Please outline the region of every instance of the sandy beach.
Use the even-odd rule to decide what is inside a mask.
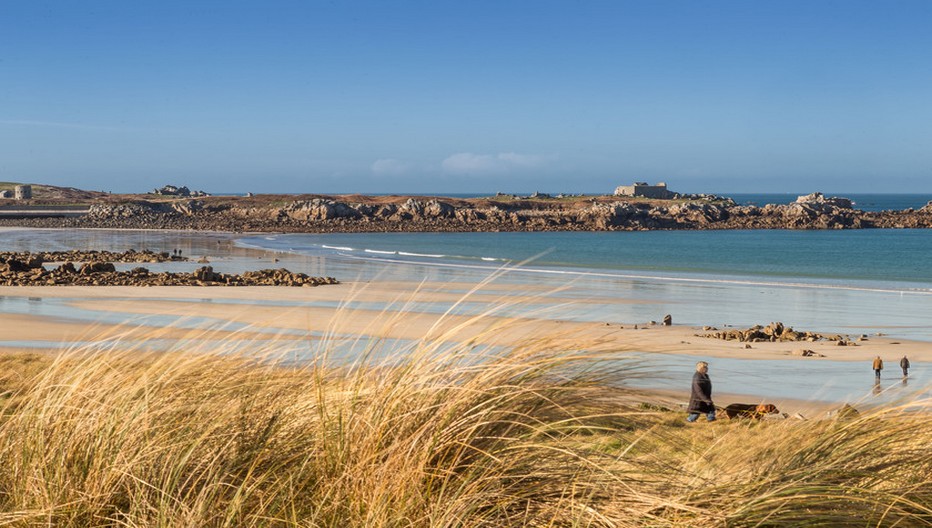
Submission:
[[[854,346],[838,346],[833,341],[804,342],[737,343],[699,336],[706,332],[700,327],[681,325],[663,326],[644,321],[585,322],[529,316],[521,317],[496,315],[497,307],[550,301],[542,288],[518,288],[512,285],[497,285],[465,295],[461,292],[477,285],[468,283],[424,284],[397,281],[345,283],[314,288],[260,287],[221,288],[187,287],[1,287],[0,294],[6,304],[17,302],[56,306],[55,314],[7,313],[0,334],[4,352],[43,351],[54,352],[76,347],[75,343],[100,343],[118,339],[127,345],[149,341],[185,343],[203,339],[254,342],[271,339],[280,342],[309,343],[320,339],[367,340],[417,340],[425,338],[507,347],[543,337],[562,348],[639,355],[663,366],[665,357],[711,360],[714,380],[716,362],[754,360],[777,361],[805,368],[828,362],[847,362],[864,370],[864,379],[868,381],[870,360],[879,355],[888,362],[888,372],[899,374],[896,363],[905,353],[915,365],[932,361],[932,351],[927,343],[871,335]],[[843,402],[794,396],[786,391],[775,397],[757,393],[751,388],[732,393],[718,391],[717,402],[771,401],[788,414],[818,418]],[[641,390],[643,399],[676,408],[685,401],[688,378],[658,371],[661,381]],[[458,302],[477,304],[485,307],[474,314],[449,313],[424,307],[453,306]],[[792,352],[801,348],[810,349],[821,357],[799,357]],[[564,292],[562,303],[586,302]],[[631,300],[620,298],[615,301],[623,304]]]
[[[560,349],[636,358],[641,372],[628,383],[645,399],[675,408],[685,402],[694,363],[698,360],[710,361],[717,402],[775,402],[783,412],[815,417],[849,402],[862,406],[884,405],[927,397],[932,348],[927,341],[907,339],[910,328],[878,323],[866,334],[863,321],[876,311],[868,305],[874,297],[903,312],[922,305],[923,297],[908,298],[912,304],[900,306],[901,296],[883,293],[861,299],[862,292],[841,289],[803,290],[763,284],[644,281],[639,278],[578,277],[573,279],[560,274],[495,272],[495,268],[437,267],[312,256],[235,245],[236,235],[220,233],[21,230],[5,233],[12,250],[44,249],[36,246],[108,248],[181,248],[193,259],[207,257],[222,272],[284,267],[314,275],[335,275],[342,283],[315,287],[264,287],[0,286],[0,310],[6,324],[0,326],[0,352],[57,352],[76,349],[183,350],[234,344],[239,351],[277,347],[303,361],[334,342],[350,357],[367,344],[395,350],[423,340],[506,348],[542,338]],[[777,319],[768,309],[792,304],[797,315],[825,312],[834,322],[829,329],[810,319],[792,321],[796,330],[832,334],[842,330],[850,346],[839,346],[836,341],[740,343],[702,336],[711,332],[748,327],[722,316],[729,304],[754,312],[744,319],[761,325]],[[881,383],[875,385],[870,363],[878,355],[887,363]],[[159,269],[191,271],[201,264],[193,262],[159,264]],[[903,380],[897,363],[905,354],[914,365],[909,380]],[[812,311],[807,307],[813,299],[833,309]],[[673,315],[673,326],[657,324],[667,310]],[[845,333],[849,312],[862,320]],[[834,307],[861,306],[858,310],[833,313]],[[811,350],[815,357],[802,357],[793,351]]]
[[[709,331],[699,327],[675,325],[665,326],[645,321],[591,323],[560,320],[495,316],[493,311],[498,304],[540,301],[540,297],[475,293],[468,296],[441,290],[436,286],[424,288],[416,283],[389,283],[347,283],[311,289],[254,287],[234,288],[173,287],[157,288],[109,287],[0,287],[0,294],[7,298],[59,299],[76,312],[171,316],[179,319],[208,316],[218,321],[218,328],[225,322],[235,322],[270,333],[280,330],[320,332],[338,328],[344,332],[385,338],[416,339],[426,336],[432,327],[435,335],[451,333],[453,327],[466,327],[454,336],[493,345],[513,344],[531,336],[558,336],[569,341],[592,342],[598,348],[719,358],[756,359],[784,359],[788,361],[813,362],[824,360],[863,362],[878,356],[890,358],[906,355],[918,362],[932,361],[932,348],[927,343],[873,335],[848,347],[829,341],[807,342],[765,342],[748,344],[703,337]],[[5,315],[7,324],[0,328],[0,340],[65,342],[87,335],[90,326],[79,318]],[[470,316],[425,313],[406,305],[412,303],[450,303],[462,301],[486,303],[493,312],[480,321]],[[298,303],[313,301],[390,303],[385,309],[333,308],[268,305],[272,301]],[[138,331],[142,328],[168,338],[179,334],[177,329],[94,322],[93,329],[101,335]],[[404,324],[379,325],[395,311],[405,311]],[[792,352],[802,348],[811,350],[823,357],[797,357]],[[487,335],[490,328],[503,328],[508,330]],[[459,290],[462,285],[450,284],[450,290]]]

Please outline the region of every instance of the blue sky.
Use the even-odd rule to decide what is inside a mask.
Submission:
[[[143,192],[168,183],[214,192],[427,193],[557,192],[601,193],[634,181],[666,181],[673,190],[688,192],[821,192],[932,191],[932,1],[565,1],[193,2],[0,0],[0,180],[54,184],[117,192]]]

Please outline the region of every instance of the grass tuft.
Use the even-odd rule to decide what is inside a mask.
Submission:
[[[349,362],[339,323],[353,318],[346,307],[306,362],[282,358],[271,345],[245,354],[235,335],[219,348],[205,331],[203,345],[168,352],[83,348],[57,356],[9,355],[0,358],[0,467],[0,526],[312,526],[316,527],[485,526],[932,526],[932,425],[925,401],[841,421],[726,422],[684,425],[682,415],[623,390],[626,378],[643,375],[622,353],[577,340],[570,350],[565,336],[534,336],[507,347],[482,346],[484,333],[502,333],[500,325],[487,325],[488,312],[456,325],[436,325],[421,339],[406,343],[350,338],[357,352]],[[380,322],[384,328],[405,324],[404,314]]]

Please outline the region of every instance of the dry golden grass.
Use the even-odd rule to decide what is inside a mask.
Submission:
[[[248,355],[212,345],[167,352],[78,350],[56,357],[21,355],[1,358],[0,390],[5,391],[0,429],[0,526],[191,526],[422,527],[549,526],[932,526],[932,419],[920,404],[846,421],[684,423],[682,413],[624,405],[633,399],[622,388],[626,377],[640,375],[637,364],[624,359],[623,353],[590,352],[586,342],[566,351],[564,336],[542,336],[507,350],[455,342],[455,329],[429,332],[417,343],[356,342],[364,351],[352,364],[337,360],[344,342],[335,326],[306,362],[281,361],[272,344],[257,344]],[[385,318],[385,325],[405,324],[403,313]]]

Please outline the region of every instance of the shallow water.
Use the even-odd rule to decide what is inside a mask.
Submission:
[[[293,271],[336,277],[344,281],[396,280],[419,281],[459,294],[495,273],[502,274],[482,292],[504,297],[535,295],[535,300],[503,309],[500,315],[525,315],[533,310],[541,318],[622,323],[647,322],[671,313],[676,324],[744,327],[778,320],[798,329],[855,335],[881,332],[894,337],[932,341],[932,281],[911,271],[882,279],[862,279],[841,271],[834,276],[741,275],[695,271],[648,270],[555,265],[537,261],[515,269],[506,260],[465,262],[434,257],[357,255],[350,251],[322,246],[347,247],[347,235],[269,235],[237,237],[229,234],[170,232],[29,230],[0,233],[0,250],[102,249],[182,249],[184,255],[196,258],[206,254],[217,272],[232,273],[271,267],[286,267]],[[932,374],[926,365],[916,364],[904,386],[898,368],[889,369],[877,388],[869,365],[820,359],[774,361],[762,360],[714,359],[711,367],[716,392],[754,395],[762,398],[869,402],[928,397]],[[0,313],[18,313],[76,320],[88,323],[118,323],[200,329],[219,328],[238,330],[247,328],[209,317],[184,318],[76,310],[64,299],[17,296],[13,287],[0,296]],[[645,359],[649,378],[629,380],[633,386],[670,389],[686,393],[696,357],[653,354]],[[312,357],[316,349],[307,342],[283,342],[252,341],[252,347],[277,347],[296,360]],[[932,250],[931,232],[890,232],[910,240],[904,247]],[[348,360],[372,343],[369,339],[354,343],[353,336],[341,336],[340,355]],[[268,301],[257,303],[292,308],[301,306],[336,307],[335,301]],[[191,271],[202,264],[188,263],[143,264],[154,271]],[[436,314],[448,310],[449,302],[417,302],[407,308]],[[870,258],[850,249],[852,239],[831,237],[854,258],[862,258],[861,267],[871,268]],[[458,314],[475,314],[489,307],[486,303],[470,299],[460,305]],[[392,307],[385,303],[358,301],[349,304],[351,308],[381,310]],[[469,250],[478,255],[486,251],[479,236],[465,239],[473,243]],[[203,299],[186,302],[210,303],[243,302],[210,298],[211,289],[205,289]],[[48,343],[11,341],[0,346],[39,347]],[[172,346],[167,342],[154,341],[143,345],[156,350]],[[413,343],[396,340],[382,345],[403,349]],[[535,247],[515,248],[515,254],[534,252]],[[380,240],[375,234],[351,240]],[[914,256],[908,251],[903,259],[913,265]],[[540,245],[551,243],[544,236],[533,243]],[[312,339],[320,335],[295,331]],[[704,245],[693,240],[691,248]],[[430,235],[428,242],[441,239]],[[687,234],[702,237],[704,232]]]
[[[715,393],[754,395],[762,399],[777,400],[784,398],[809,401],[878,403],[920,399],[932,397],[932,366],[915,362],[905,381],[898,366],[891,364],[885,369],[879,384],[875,384],[874,373],[869,363],[837,361],[817,359],[783,360],[766,360],[714,358],[709,360],[714,399]],[[696,360],[694,356],[666,355],[661,358],[651,355],[643,358],[657,371],[657,375],[644,380],[634,379],[628,383],[633,387],[669,389],[682,392],[687,399]]]
[[[549,298],[571,295],[583,303],[563,310],[560,317],[576,320],[616,322],[640,322],[660,319],[667,313],[679,324],[747,327],[777,320],[801,330],[854,334],[883,333],[909,339],[932,341],[932,271],[932,230],[865,230],[821,232],[764,231],[720,232],[568,233],[508,233],[284,235],[245,237],[237,243],[298,256],[323,259],[334,274],[368,280],[376,278],[436,282],[477,282],[495,272],[503,273],[498,282],[554,289],[571,285],[570,293],[552,294]],[[557,248],[531,262],[515,266],[522,259],[546,252],[548,247]],[[612,303],[617,298],[632,299],[633,304]],[[482,262],[482,255],[494,255],[495,262]]]

